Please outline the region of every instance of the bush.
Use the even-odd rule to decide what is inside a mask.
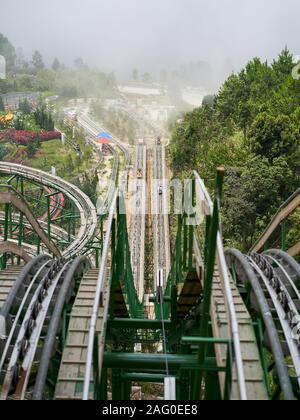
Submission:
[[[20,130],[8,129],[0,132],[0,141],[10,142],[21,145],[27,145],[31,142],[38,141],[47,141],[61,138],[61,133],[57,131],[47,131],[43,130],[39,132]]]

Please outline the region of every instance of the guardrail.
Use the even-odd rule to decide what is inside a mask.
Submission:
[[[198,200],[197,207],[200,216],[206,218],[207,226],[207,243],[204,252],[204,291],[203,314],[201,319],[200,336],[207,336],[208,331],[212,284],[215,268],[217,266],[227,308],[228,308],[230,333],[233,345],[238,385],[239,395],[241,400],[246,400],[247,396],[243,363],[241,348],[241,340],[231,287],[229,275],[224,252],[220,226],[220,209],[224,169],[219,169],[217,177],[215,198],[213,203],[203,181],[197,172],[194,171],[196,196]],[[205,354],[205,347],[204,345],[199,354],[200,360]]]
[[[108,281],[107,270],[111,239],[114,215],[115,215],[117,204],[117,197],[118,193],[116,192],[113,199],[106,227],[106,234],[103,246],[102,258],[101,263],[94,300],[93,310],[92,313],[89,330],[88,339],[87,358],[83,390],[83,400],[89,400],[89,392],[91,380],[93,372],[92,368],[95,342],[96,328],[100,304],[100,297],[104,290],[105,283]],[[101,370],[102,363],[98,360],[97,364]],[[105,305],[109,306],[109,299],[108,298]],[[107,313],[108,308],[107,306],[103,311]],[[101,372],[98,372],[99,378],[101,377]]]
[[[300,203],[300,189],[298,189],[286,202],[282,204],[277,212],[261,236],[256,242],[251,249],[250,252],[257,252],[261,251],[266,244],[268,240],[276,229],[282,222],[282,233],[281,231],[282,239],[282,247],[285,252],[286,250],[286,228],[285,221],[289,215],[295,211],[299,207]],[[300,250],[300,244],[299,243],[292,248],[287,252],[292,256],[294,256],[298,254]]]

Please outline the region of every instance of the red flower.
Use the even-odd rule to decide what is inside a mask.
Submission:
[[[27,145],[31,141],[36,141],[38,140],[43,141],[47,141],[55,139],[61,139],[61,133],[57,131],[47,131],[43,130],[39,132],[21,130],[8,129],[0,132],[0,140],[11,142],[21,145]]]

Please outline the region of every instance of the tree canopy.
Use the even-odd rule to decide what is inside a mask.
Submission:
[[[214,189],[215,171],[216,167],[224,164],[227,169],[225,180],[224,215],[224,234],[228,244],[239,245],[246,251],[265,227],[280,204],[299,187],[300,175],[300,133],[299,129],[300,117],[300,81],[291,76],[294,65],[292,54],[285,48],[276,60],[269,64],[257,58],[252,59],[239,74],[232,74],[226,81],[214,99],[205,100],[202,107],[186,114],[173,128],[171,148],[174,169],[176,176],[186,176],[193,169],[197,169],[210,189]]]

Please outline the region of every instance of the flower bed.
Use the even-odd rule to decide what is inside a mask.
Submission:
[[[10,142],[21,145],[26,145],[30,142],[35,141],[47,141],[61,138],[61,133],[57,131],[47,131],[43,130],[39,132],[20,130],[22,131],[12,129],[8,129],[0,132],[0,141]]]

